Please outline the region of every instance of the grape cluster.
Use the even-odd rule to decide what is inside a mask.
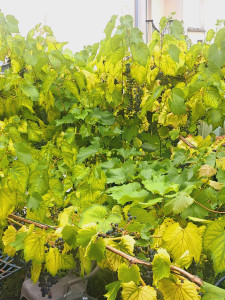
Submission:
[[[64,249],[65,240],[64,242],[63,238],[59,237],[61,238],[56,239],[54,243],[53,242],[51,243],[49,242],[45,243],[45,247],[47,248],[45,251],[45,253],[48,253],[51,247],[52,248],[58,248],[58,249],[61,254]]]
[[[134,91],[135,96],[134,101],[134,108],[136,112],[140,111],[140,104],[141,106],[143,92],[141,88],[139,87],[141,86],[137,86],[137,87]]]
[[[153,280],[153,271],[146,266],[142,266],[141,269],[141,270],[140,274],[142,278],[146,284],[152,286]]]
[[[46,297],[44,296],[48,295],[48,298],[51,299],[52,297],[52,292],[50,288],[55,284],[58,283],[58,276],[53,276],[50,274],[46,272],[44,272],[40,275],[39,279],[39,283],[38,285],[40,288],[40,290],[42,294],[42,297]]]
[[[134,250],[135,257],[136,255],[137,257],[140,253],[144,254],[147,260],[152,262],[154,258],[154,256],[157,252],[155,250],[150,248],[151,247],[146,246],[146,247],[135,245]]]
[[[134,250],[134,252],[135,256],[139,256],[139,254],[144,254],[146,258],[146,260],[152,262],[156,253],[156,251],[147,246],[145,247],[143,247],[135,245]],[[142,267],[141,265],[141,272],[140,274],[145,283],[149,285],[152,285],[153,281],[153,271],[147,266],[143,265]]]
[[[128,216],[127,221],[128,224],[130,222],[134,219],[136,219],[136,216],[132,216],[131,213],[128,213],[127,216]]]
[[[51,219],[55,220],[59,219],[58,218],[59,213],[63,211],[63,207],[61,207],[53,206],[49,208],[51,216]]]
[[[131,67],[130,63],[126,63],[125,68],[126,84],[126,95],[129,101],[129,105],[127,105],[126,110],[127,115],[133,111],[133,91],[134,79],[131,78]]]
[[[121,234],[123,230],[123,228],[118,228],[118,223],[111,223],[112,229],[109,230],[105,233],[107,234],[100,233],[99,232],[98,237],[104,237],[102,238],[111,237],[117,236]]]
[[[20,216],[24,218],[25,218],[27,213],[27,208],[25,207],[20,210],[18,210],[14,213],[16,216]]]

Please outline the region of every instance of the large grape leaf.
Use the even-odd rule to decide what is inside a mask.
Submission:
[[[78,164],[83,162],[83,161],[89,157],[94,155],[95,154],[99,151],[99,147],[96,145],[92,145],[90,146],[85,148],[81,148],[78,154],[77,155],[77,159],[76,163]]]
[[[105,257],[105,244],[104,239],[100,238],[101,239],[97,239],[95,235],[91,240],[91,241],[88,245],[86,249],[85,256],[89,258],[87,259],[98,261],[96,262],[101,262]]]
[[[46,263],[46,268],[50,274],[51,274],[54,276],[57,274],[58,270],[62,269],[66,270],[71,269],[75,267],[75,262],[73,256],[74,255],[65,254],[61,254],[58,249],[59,248],[50,248],[49,252],[46,255],[45,261]]]
[[[85,248],[90,242],[93,236],[95,236],[97,233],[97,226],[95,224],[91,223],[91,224],[84,225],[82,229],[79,230],[77,237],[77,246],[80,246]]]
[[[179,63],[179,55],[181,52],[179,48],[175,45],[174,44],[170,44],[169,47],[168,52],[170,56],[175,62]]]
[[[1,188],[0,191],[0,224],[5,222],[6,217],[12,212],[13,208],[16,204],[16,202],[15,195],[11,193],[8,189],[4,188]]]
[[[36,262],[32,262],[31,273],[31,279],[33,282],[34,285],[38,280],[42,269],[42,265],[41,263],[39,264],[34,263]]]
[[[125,235],[126,236],[122,236],[121,239],[119,243],[116,243],[115,241],[108,239],[107,238],[106,243],[107,245],[119,250],[128,254],[133,255],[133,249],[135,242],[135,241],[131,236]],[[128,261],[124,258],[117,254],[108,250],[106,252],[106,259],[107,261],[110,265],[112,269],[112,270],[117,271],[117,270],[122,263],[124,263],[128,264]]]
[[[203,282],[203,285],[201,287],[201,291],[203,291],[203,295],[202,299],[205,300],[215,300],[213,299],[220,300],[224,300],[225,298],[225,290],[214,285],[210,284],[206,282]]]
[[[171,264],[169,255],[165,249],[159,248],[161,249],[158,249],[157,253],[154,257],[152,264],[153,272],[153,279],[156,285],[157,285],[159,280],[163,278],[166,278],[170,276],[170,264]]]
[[[145,67],[146,66],[149,54],[149,52],[148,48],[146,44],[142,42],[137,43],[139,44],[134,44],[134,42],[131,46],[131,53],[134,59],[135,60],[140,64]]]
[[[162,196],[172,191],[178,192],[179,185],[177,184],[171,184],[171,182],[165,182],[165,177],[163,176],[153,176],[153,179],[143,181],[143,183],[147,190],[151,191],[154,194],[158,194]]]
[[[139,284],[140,280],[140,271],[137,265],[126,266],[128,265],[124,263],[120,265],[118,269],[118,279],[123,282],[126,283],[132,281],[136,284]]]
[[[225,231],[224,229],[225,225],[225,221],[223,220],[217,220],[213,222],[212,222],[207,226],[203,239],[203,246],[206,251],[209,251],[212,257],[214,266],[216,273],[223,272],[225,269]]]
[[[81,273],[80,273],[83,278],[85,271],[88,275],[90,273],[92,265],[91,261],[86,255],[85,257],[86,249],[82,247],[79,247],[79,255],[80,261]]]
[[[175,214],[178,214],[185,210],[188,207],[194,202],[194,199],[185,192],[178,192],[178,193],[174,195],[174,198],[167,200],[167,201],[164,207],[165,213],[168,214],[172,212]]]
[[[107,190],[107,193],[111,194],[111,195],[119,204],[123,205],[127,202],[132,201],[144,201],[144,200],[149,194],[146,190],[142,189],[141,185],[139,183],[135,182],[132,183],[126,184],[125,184],[121,186],[116,186],[111,188]]]
[[[97,226],[98,230],[99,230],[105,233],[106,232],[111,229],[111,224],[114,223],[118,223],[121,221],[121,217],[117,214],[113,213],[108,214],[108,212],[105,206],[97,205],[97,204],[89,207],[82,212],[80,220],[80,226],[86,225],[86,224],[95,222]]]
[[[156,292],[154,288],[149,286],[137,286],[134,282],[130,282],[128,283],[123,283],[122,285],[123,289],[122,292],[122,296],[123,300],[156,300]]]
[[[13,168],[10,168],[8,175],[8,186],[9,186],[11,190],[15,190],[15,189],[22,192],[23,193],[25,193],[27,187],[28,175],[28,169],[25,165],[25,164],[19,161],[14,161],[12,167]]]
[[[222,48],[217,46],[216,44],[212,44],[209,49],[208,55],[209,63],[215,65],[219,68],[220,68],[224,65],[225,61],[225,50],[224,45]]]
[[[172,90],[171,97],[173,99],[169,100],[169,105],[172,112],[176,115],[184,114],[186,113],[185,102],[185,98],[184,93],[181,89],[177,88],[175,88]]]
[[[17,231],[14,226],[10,225],[5,231],[3,236],[2,241],[4,245],[4,252],[8,254],[10,256],[14,256],[16,249],[9,244],[13,242],[14,242],[16,235]]]
[[[190,222],[187,226],[186,228],[181,228],[179,224],[180,223],[175,223],[167,227],[163,233],[162,237],[164,242],[164,246],[174,259],[177,260],[188,250],[190,254],[195,260],[196,263],[199,262],[202,249],[202,238],[199,232],[199,230],[197,226]]]
[[[178,279],[176,280],[165,279],[164,277],[159,283],[159,288],[160,290],[163,294],[165,300],[200,300],[201,296],[199,295],[195,284],[185,279],[181,282],[182,281]]]
[[[43,262],[45,257],[45,248],[44,244],[46,243],[46,233],[44,230],[41,230],[37,231],[33,231],[30,233],[28,235],[25,239],[24,242],[24,257],[26,261],[32,260],[33,261],[38,264]]]

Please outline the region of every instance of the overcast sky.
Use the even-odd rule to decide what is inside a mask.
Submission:
[[[119,15],[134,14],[134,0],[53,0],[0,0],[0,9],[5,15],[10,14],[16,17],[19,22],[19,28],[22,35],[26,35],[29,30],[33,28],[36,24],[40,23],[48,25],[52,28],[57,40],[61,42],[70,42],[66,48],[70,49],[74,52],[82,50],[84,45],[91,45],[101,40],[104,36],[104,29],[113,14]]]

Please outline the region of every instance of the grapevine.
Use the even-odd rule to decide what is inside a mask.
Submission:
[[[184,33],[182,25],[178,20],[171,21],[171,17],[161,19],[159,32],[154,32],[148,46],[143,42],[142,33],[133,26],[132,16],[122,16],[117,23],[117,16],[112,17],[105,29],[105,37],[101,42],[87,47],[75,54],[65,49],[65,44],[57,41],[49,27],[38,25],[30,31],[26,38],[20,35],[17,19],[0,13],[0,61],[9,56],[11,66],[0,77],[0,250],[20,260],[33,282],[39,284],[41,297],[53,297],[51,288],[60,278],[60,272],[69,272],[77,266],[82,279],[91,272],[93,263],[101,269],[108,268],[114,273],[113,281],[105,286],[105,298],[110,300],[121,299],[156,299],[159,291],[165,300],[176,299],[225,298],[224,290],[214,286],[212,278],[205,276],[208,261],[212,261],[212,273],[222,275],[225,270],[224,214],[225,208],[225,160],[224,137],[216,139],[214,132],[203,138],[200,134],[198,124],[211,125],[213,130],[224,125],[225,117],[225,86],[224,82],[225,60],[223,50],[225,28],[209,31],[204,42],[191,46]],[[165,34],[165,28],[170,28],[170,34]]]

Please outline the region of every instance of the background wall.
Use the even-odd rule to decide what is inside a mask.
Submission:
[[[75,52],[82,50],[84,45],[90,45],[100,41],[104,36],[104,29],[111,17],[111,16],[115,14],[119,16],[129,14],[134,15],[134,0],[62,0],[9,0],[1,0],[0,5],[0,9],[5,14],[11,14],[15,16],[19,22],[19,27],[22,35],[26,35],[29,30],[33,28],[36,24],[41,23],[45,24],[51,27],[58,41],[65,42],[69,41],[68,48]]]

